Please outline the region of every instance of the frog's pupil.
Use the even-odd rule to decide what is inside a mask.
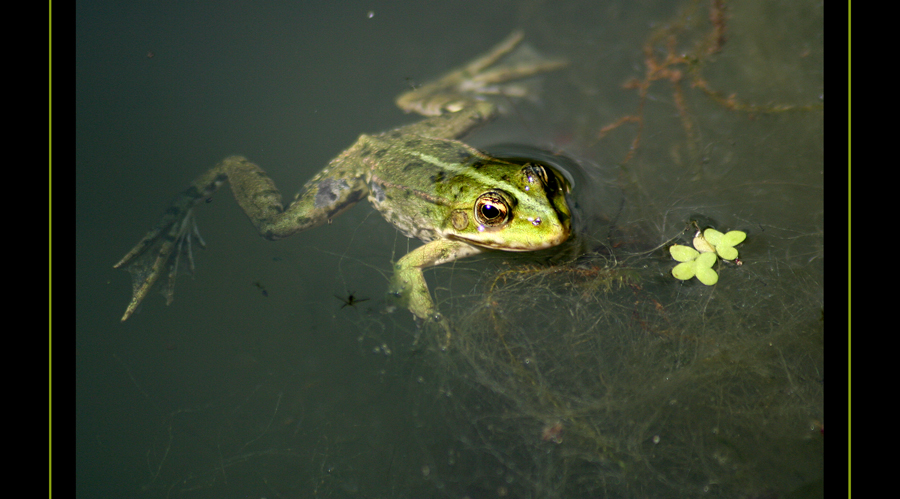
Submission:
[[[496,218],[500,216],[500,210],[494,206],[490,204],[485,204],[482,208],[482,214],[488,219],[492,219]]]

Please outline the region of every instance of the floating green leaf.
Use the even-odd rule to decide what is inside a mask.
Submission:
[[[683,245],[675,244],[670,247],[670,252],[673,257],[676,261],[683,262],[690,262],[694,260],[699,256],[699,252],[693,248]]]
[[[690,247],[676,244],[670,247],[670,252],[675,260],[681,262],[672,271],[673,276],[681,280],[688,280],[696,276],[704,285],[712,285],[716,283],[718,279],[717,273],[711,268],[715,263],[717,259],[716,254],[711,252],[701,253]]]
[[[696,276],[700,282],[706,285],[714,285],[718,280],[718,275],[712,268],[717,259],[715,253],[702,253],[694,262]]]
[[[682,280],[689,280],[695,276],[694,261],[677,264],[673,269],[672,273],[675,278]]]
[[[703,233],[698,230],[693,239],[693,243],[694,247],[701,253],[706,252],[715,252],[716,248],[704,237]]]
[[[715,247],[715,251],[722,258],[726,260],[735,260],[738,256],[738,251],[733,247],[744,241],[746,237],[746,233],[739,231],[730,231],[724,234],[712,228],[709,228],[704,231],[703,236],[706,242]],[[695,247],[696,245],[696,237],[695,239]]]

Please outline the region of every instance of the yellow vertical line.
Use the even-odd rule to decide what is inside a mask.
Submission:
[[[851,374],[851,364],[852,360],[851,349],[851,330],[852,288],[851,284],[852,280],[852,245],[849,239],[851,227],[852,207],[851,199],[852,193],[851,185],[852,171],[851,165],[852,133],[851,119],[852,97],[851,86],[852,82],[851,61],[852,57],[851,44],[851,31],[852,27],[851,18],[851,6],[848,0],[848,108],[848,177],[847,181],[848,197],[848,314],[848,346],[847,350],[848,358],[848,407],[847,424],[848,448],[848,499],[851,494],[851,470],[852,466],[851,451],[851,406],[852,385]]]

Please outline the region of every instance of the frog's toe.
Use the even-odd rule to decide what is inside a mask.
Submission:
[[[525,86],[510,84],[504,85],[500,84],[525,78],[542,73],[564,68],[568,63],[565,59],[553,60],[543,59],[537,56],[531,61],[523,61],[518,63],[505,65],[474,75],[461,83],[460,90],[466,92],[474,92],[486,94],[493,94],[502,93],[506,95],[517,96]]]
[[[431,322],[436,330],[435,332],[439,335],[438,342],[439,346],[442,351],[446,351],[449,347],[452,339],[452,327],[450,321],[440,313],[435,313],[432,318]]]
[[[415,338],[413,342],[413,346],[417,346],[423,332],[424,332],[427,342],[434,340],[441,351],[446,351],[450,346],[453,334],[453,329],[450,321],[440,313],[435,312],[428,317],[424,319],[415,316],[415,321],[417,325],[417,330]]]
[[[168,274],[168,281],[163,293],[166,297],[167,305],[173,301],[175,281],[183,255],[186,259],[189,272],[193,273],[194,267],[193,250],[194,240],[201,247],[205,247],[205,243],[199,233],[191,209],[185,214],[168,225],[161,225],[151,231],[124,257],[113,267],[126,269],[132,275],[132,298],[121,320],[125,321],[133,314],[164,272]]]

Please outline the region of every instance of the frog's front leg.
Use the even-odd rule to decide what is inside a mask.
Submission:
[[[229,157],[193,181],[190,187],[177,196],[155,227],[113,267],[124,268],[132,274],[133,296],[121,320],[128,320],[164,272],[168,274],[168,282],[164,292],[168,304],[173,300],[174,286],[182,255],[186,255],[192,270],[193,260],[191,253],[192,239],[200,240],[193,219],[194,206],[209,200],[222,184],[228,182],[238,203],[262,236],[273,241],[319,225],[335,217],[365,197],[368,192],[364,177],[364,169],[355,164],[356,151],[365,142],[362,140],[333,160],[325,169],[308,182],[287,208],[282,205],[282,196],[263,169],[240,156]]]
[[[419,319],[428,323],[437,323],[445,330],[447,343],[450,338],[450,330],[446,320],[437,311],[428,289],[422,270],[424,268],[439,265],[482,252],[480,248],[462,242],[446,239],[439,239],[425,244],[402,257],[394,266],[394,272],[389,292],[395,297]]]

